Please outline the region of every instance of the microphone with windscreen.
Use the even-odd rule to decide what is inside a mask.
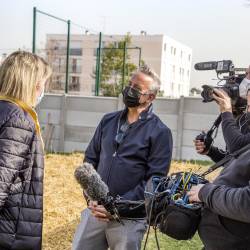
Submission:
[[[115,202],[116,202],[116,198],[109,194],[109,189],[107,185],[103,182],[100,176],[94,168],[92,164],[86,162],[81,166],[80,166],[76,169],[74,174],[77,181],[81,186],[83,189],[85,193],[91,200],[96,201],[99,203],[97,204],[103,205],[107,211],[111,214],[114,219],[120,223],[123,224],[123,223],[120,218],[118,210],[117,210]]]

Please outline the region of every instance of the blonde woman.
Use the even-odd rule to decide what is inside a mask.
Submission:
[[[7,57],[0,67],[0,250],[38,250],[42,249],[43,194],[43,177],[44,167],[43,144],[41,139],[39,122],[34,108],[40,101],[44,93],[45,85],[51,75],[51,71],[47,63],[41,58],[29,52],[18,51],[13,53]]]

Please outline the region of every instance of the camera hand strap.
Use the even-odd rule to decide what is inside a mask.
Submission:
[[[207,135],[212,137],[212,135],[216,129],[218,129],[219,126],[222,120],[221,115],[221,113],[217,118],[214,123],[210,129],[207,133]],[[216,134],[217,136],[217,133]]]
[[[229,162],[231,159],[236,158],[242,154],[248,151],[249,149],[250,151],[250,144],[249,144],[244,147],[228,155],[227,155],[221,160],[216,163],[210,167],[209,168],[209,169],[202,173],[201,176],[203,177],[209,174],[215,170]]]

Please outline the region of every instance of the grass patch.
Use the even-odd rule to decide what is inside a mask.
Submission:
[[[163,234],[158,231],[157,230],[157,235],[159,242],[160,249],[165,250],[177,250],[175,249],[182,250],[201,250],[203,247],[203,245],[197,233],[191,240],[181,241],[176,240],[171,238],[166,235]],[[153,231],[154,230],[152,230],[149,236],[148,242],[147,245],[146,250],[156,250],[157,248],[156,242],[155,239],[155,235]],[[144,245],[144,241],[143,240],[142,248],[143,250]]]

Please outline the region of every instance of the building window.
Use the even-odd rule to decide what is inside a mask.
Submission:
[[[71,61],[71,68],[70,73],[81,73],[81,60],[76,58],[73,58]]]
[[[176,55],[176,48],[172,46],[171,47],[171,53],[172,55]]]
[[[63,90],[65,86],[65,77],[61,75],[54,75],[52,81],[52,82],[49,86],[49,91],[52,90]]]
[[[188,61],[191,61],[191,55],[189,53],[188,57]]]
[[[55,58],[52,62],[53,72],[58,73],[63,73],[65,70],[65,63],[64,59],[63,59],[59,57],[57,58]]]
[[[164,46],[164,50],[166,53],[167,44],[165,42]]]
[[[182,59],[183,55],[183,51],[181,51],[180,56]]]
[[[80,77],[76,76],[71,76],[70,79],[69,90],[72,91],[80,91]]]
[[[173,75],[172,79],[175,79],[175,65],[172,65],[172,75]]]
[[[72,59],[72,73],[77,73],[77,59],[73,58],[75,59]]]
[[[80,48],[71,48],[70,51],[70,55],[75,56],[82,56],[82,49]]]
[[[174,82],[171,82],[171,88],[173,95],[174,93]]]
[[[184,81],[184,76],[185,72],[184,68],[180,68],[179,71],[179,73],[180,81]]]

